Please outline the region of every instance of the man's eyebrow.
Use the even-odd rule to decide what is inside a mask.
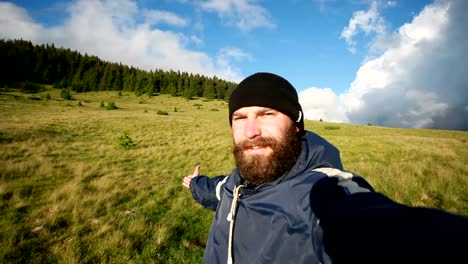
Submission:
[[[275,112],[279,112],[275,109],[271,109],[273,108],[264,107],[266,108],[262,108],[258,110],[258,113]]]
[[[235,112],[231,115],[236,116],[243,116],[246,114],[238,112]]]

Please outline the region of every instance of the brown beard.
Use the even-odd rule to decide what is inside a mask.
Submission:
[[[273,181],[285,173],[292,168],[301,152],[301,143],[296,133],[295,128],[292,124],[285,132],[285,137],[281,140],[277,140],[271,137],[258,137],[252,140],[245,140],[233,146],[233,152],[237,168],[238,168],[243,178],[251,183],[258,185]],[[246,155],[245,150],[254,146],[265,147],[270,147],[273,151],[267,155]]]

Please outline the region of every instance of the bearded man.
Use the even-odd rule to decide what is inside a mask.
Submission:
[[[416,260],[433,261],[441,259],[427,253],[424,258],[413,254],[421,245],[404,248],[393,245],[397,238],[405,246],[410,242],[427,244],[427,240],[423,238],[406,237],[408,230],[419,236],[425,233],[428,224],[421,224],[428,216],[439,222],[449,221],[455,228],[467,227],[466,218],[430,211],[408,213],[408,207],[396,203],[376,192],[363,178],[343,170],[338,149],[321,137],[312,132],[304,130],[304,117],[295,88],[285,79],[272,73],[256,73],[243,80],[232,93],[229,102],[229,120],[232,127],[233,151],[237,168],[228,176],[209,177],[200,175],[200,167],[196,166],[194,174],[184,178],[183,185],[191,190],[194,199],[207,208],[216,210],[205,251],[203,263],[333,263],[403,263]],[[437,248],[444,257],[448,251],[460,249],[459,242],[466,243],[467,239],[457,235],[454,243]],[[411,215],[412,224],[404,225],[400,219]],[[430,245],[423,250],[431,250],[435,245]],[[398,248],[398,253],[391,249]],[[434,232],[440,235],[444,232]]]

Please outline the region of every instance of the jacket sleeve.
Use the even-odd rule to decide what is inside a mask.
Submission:
[[[451,214],[437,209],[410,207],[395,202],[383,195],[374,191],[362,192],[351,192],[340,184],[340,180],[335,177],[325,177],[315,184],[311,193],[311,199],[312,209],[319,218],[322,229],[322,238],[323,248],[333,263],[455,263],[459,260],[468,258],[467,250],[468,246],[468,219],[463,216]],[[362,178],[358,178],[361,186],[367,185]]]
[[[211,210],[215,211],[219,201],[216,194],[216,186],[229,176],[219,176],[213,177],[201,176],[197,176],[192,179],[190,185],[190,189],[192,193],[193,198],[199,203],[203,206]]]

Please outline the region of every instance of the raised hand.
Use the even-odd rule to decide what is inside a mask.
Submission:
[[[197,165],[194,170],[193,174],[191,175],[187,175],[189,176],[184,177],[183,182],[183,186],[187,188],[190,188],[190,183],[193,177],[199,176],[200,174],[200,165]]]

